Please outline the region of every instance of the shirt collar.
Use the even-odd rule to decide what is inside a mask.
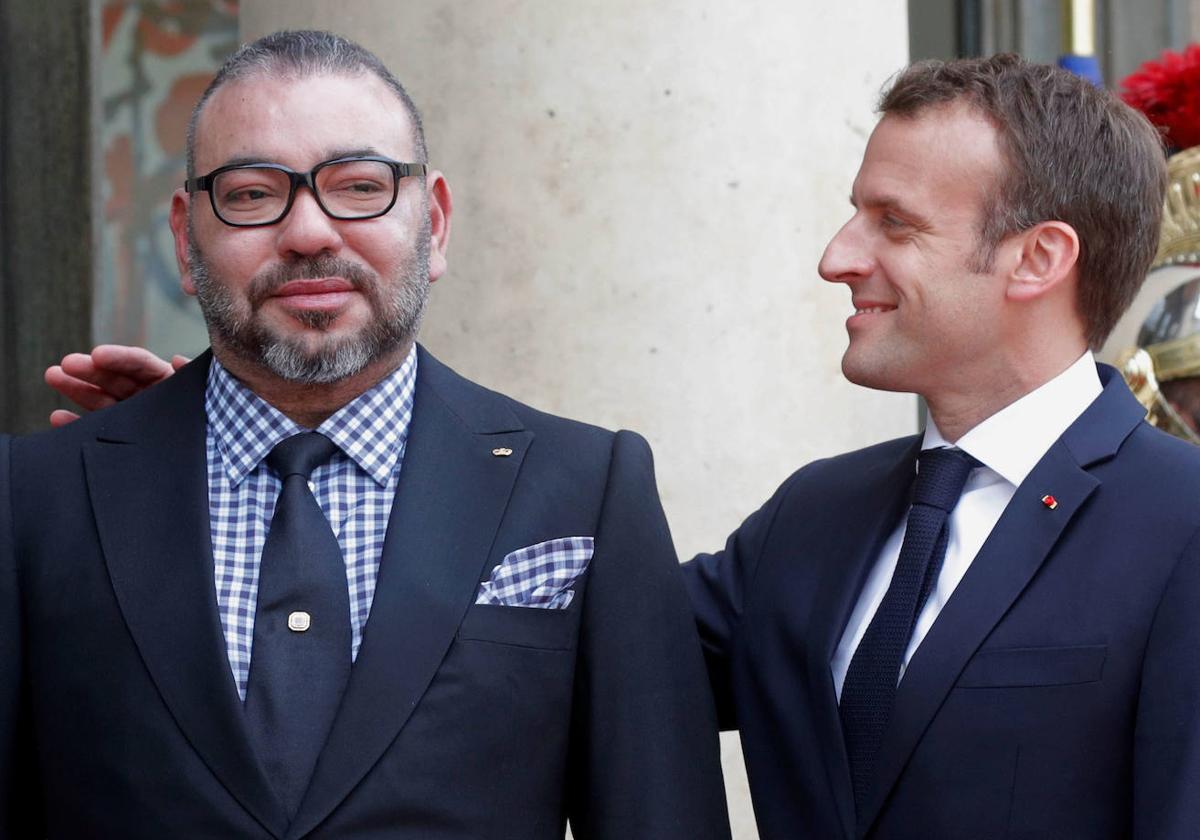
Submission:
[[[926,428],[922,449],[953,445],[974,457],[1014,486],[1019,486],[1052,445],[1103,390],[1092,353],[1088,350],[1072,365],[1055,377],[981,422],[952,444],[946,441],[931,417]]]
[[[405,360],[396,370],[325,420],[316,430],[329,438],[381,487],[387,484],[404,449],[411,420],[417,368],[415,343]],[[237,486],[270,452],[280,441],[306,430],[287,417],[237,380],[214,358],[210,366],[205,401],[207,419],[231,485]]]

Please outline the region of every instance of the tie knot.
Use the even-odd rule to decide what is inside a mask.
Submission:
[[[937,448],[921,451],[918,460],[919,465],[914,494],[913,504],[923,504],[938,508],[948,513],[953,510],[961,494],[967,478],[972,469],[983,464],[962,450],[947,448]]]
[[[319,432],[306,432],[297,434],[282,441],[275,446],[266,458],[267,463],[282,480],[292,475],[300,475],[307,480],[316,467],[328,461],[338,449],[337,445]]]

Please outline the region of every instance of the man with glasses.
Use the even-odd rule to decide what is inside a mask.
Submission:
[[[0,441],[0,829],[5,837],[262,837],[561,838],[568,819],[577,838],[728,838],[712,706],[704,689],[703,665],[643,440],[545,415],[463,380],[414,343],[429,284],[445,272],[452,203],[445,177],[427,165],[419,115],[401,86],[371,53],[326,32],[270,35],[232,55],[202,97],[188,127],[188,182],[172,199],[171,222],[184,291],[199,298],[213,348],[161,386],[54,433]]]

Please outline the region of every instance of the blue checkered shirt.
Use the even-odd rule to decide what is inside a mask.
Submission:
[[[214,359],[211,364],[206,393],[208,486],[216,595],[230,664],[240,696],[244,701],[252,650],[260,559],[282,484],[264,460],[277,443],[305,430],[238,382]],[[340,447],[328,463],[314,469],[310,485],[337,538],[345,561],[350,608],[352,659],[356,657],[372,603],[386,529],[401,468],[412,412],[417,363],[415,345],[403,364],[389,376],[332,415],[316,429]]]

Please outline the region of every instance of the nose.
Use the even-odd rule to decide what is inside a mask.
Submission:
[[[310,256],[325,252],[336,253],[343,244],[338,221],[331,218],[322,210],[311,190],[301,187],[297,191],[291,208],[286,217],[279,223],[277,246],[282,255]]]
[[[870,256],[866,238],[861,230],[861,222],[858,213],[847,221],[828,243],[819,262],[818,271],[821,277],[828,282],[848,283],[870,274],[873,269],[873,262]]]

